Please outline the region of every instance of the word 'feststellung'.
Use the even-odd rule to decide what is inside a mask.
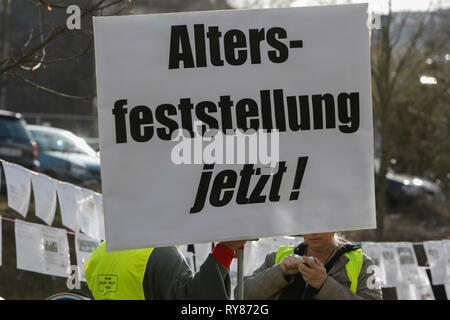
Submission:
[[[225,133],[229,130],[241,129],[245,132],[249,129],[258,130],[263,129],[269,132],[273,129],[283,132],[289,131],[293,132],[323,129],[338,129],[343,133],[354,133],[359,129],[360,121],[360,101],[358,92],[342,92],[336,95],[330,93],[309,95],[285,96],[283,89],[260,90],[259,101],[251,98],[244,98],[234,101],[230,95],[219,96],[218,101],[201,101],[194,103],[191,98],[180,98],[178,104],[164,103],[152,108],[142,105],[131,107],[128,118],[127,98],[115,101],[112,111],[115,121],[116,144],[128,143],[127,126],[128,121],[132,140],[139,142],[146,142],[151,140],[156,133],[157,137],[162,140],[170,141],[175,130],[184,129],[193,137],[193,124],[195,117],[204,124],[203,132],[207,129],[214,129],[221,130]]]

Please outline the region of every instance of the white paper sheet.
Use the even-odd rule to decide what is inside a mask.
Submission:
[[[385,270],[385,287],[395,287],[403,281],[403,280],[400,268],[400,264],[398,254],[396,248],[392,244],[388,243],[380,243],[381,246],[382,262],[383,269]]]
[[[245,244],[244,249],[244,275],[246,276],[250,275],[261,265],[264,260],[264,258],[266,253],[259,249],[258,241],[249,241]]]
[[[96,239],[80,233],[76,233],[75,238],[75,246],[77,262],[80,274],[80,278],[82,281],[86,281],[84,270],[85,266],[89,259],[92,254],[100,244],[100,240]]]
[[[56,198],[56,181],[53,179],[43,174],[31,173],[31,178],[33,189],[34,198],[35,206],[35,215],[43,220],[47,225],[51,225],[53,221],[55,216],[57,196]]]
[[[68,241],[67,234],[65,230],[45,226],[41,224],[42,234],[42,238],[43,248],[42,252],[44,260],[44,273],[50,275],[65,277],[69,276],[70,272],[70,258]]]
[[[252,274],[264,262],[266,255],[272,252],[277,250],[281,246],[296,246],[304,241],[302,237],[278,237],[262,238],[257,241],[249,241],[245,244],[244,257],[244,273],[246,276]]]
[[[231,286],[231,300],[235,300],[234,293],[234,289],[236,288],[237,284],[237,274],[238,266],[237,259],[233,259],[229,269],[230,278]]]
[[[29,206],[31,189],[30,176],[30,171],[27,169],[15,164],[3,162],[3,166],[6,180],[7,192],[8,206],[19,213],[24,217],[26,217],[28,210]]]
[[[68,183],[58,182],[56,185],[59,201],[61,212],[62,220],[62,224],[77,233],[79,229],[79,204],[78,202],[79,198],[80,188]]]
[[[435,300],[434,294],[428,277],[426,271],[427,270],[423,267],[418,267],[418,279],[416,285],[415,284],[416,298],[418,300]]]
[[[362,242],[361,246],[363,253],[370,257],[373,261],[375,265],[379,268],[377,273],[375,274],[376,280],[377,282],[381,284],[381,287],[386,287],[386,273],[384,267],[382,251],[382,247],[377,243],[373,242]]]
[[[212,251],[212,244],[210,243],[197,243],[199,244],[194,244],[195,253],[197,270],[199,270],[201,265],[204,263],[208,256]]]
[[[101,240],[105,240],[105,221],[104,217],[103,200],[103,196],[100,194],[96,193],[95,192],[94,197],[96,204],[98,217],[99,229],[99,237]]]
[[[80,230],[91,237],[96,239],[100,239],[99,216],[97,209],[97,202],[94,197],[94,192],[83,188],[81,188],[79,194],[79,216]]]
[[[450,300],[450,240],[442,240],[442,246],[444,250],[443,249],[446,259],[446,275],[444,284],[448,300]]]
[[[65,230],[27,222],[16,220],[15,225],[16,252],[17,260],[17,268],[19,269],[57,276],[66,277],[70,274],[70,261],[69,248],[67,234]]]
[[[402,276],[403,281],[415,284],[419,279],[420,275],[419,275],[417,259],[415,253],[412,243],[406,242],[396,242],[395,245],[398,254]]]
[[[193,262],[193,253],[188,251],[187,250],[187,245],[181,245],[177,246],[178,249],[184,257],[187,264],[192,271],[193,272],[195,272],[195,270]]]
[[[400,283],[396,285],[397,299],[398,300],[417,300],[415,284],[405,283]]]
[[[44,273],[45,266],[44,265],[44,258],[42,252],[43,248],[42,233],[42,225],[25,222],[20,220],[15,220],[15,240],[16,246],[17,268],[18,269],[36,272],[40,273]]]
[[[431,273],[431,277],[433,285],[445,284],[447,264],[445,250],[441,241],[424,241],[423,244],[424,248],[427,258]]]
[[[447,283],[444,285],[447,298],[447,300],[450,300],[450,282],[448,283]]]

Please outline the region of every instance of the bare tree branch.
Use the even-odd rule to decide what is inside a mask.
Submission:
[[[44,41],[39,45],[34,48],[27,53],[23,55],[20,59],[16,60],[12,63],[8,64],[0,70],[0,74],[6,73],[16,67],[17,67],[25,62],[37,52],[46,46],[51,42],[63,34],[68,30],[66,24],[58,26],[52,34]],[[100,0],[97,4],[85,11],[81,16],[82,17],[99,9],[106,0]],[[124,0],[119,0],[122,1]]]
[[[93,96],[76,96],[69,94],[60,92],[49,88],[34,82],[19,75],[15,73],[11,73],[7,72],[6,75],[19,79],[36,88],[36,89],[40,89],[60,96],[67,98],[82,100],[88,102],[93,101],[91,100],[95,97]]]
[[[56,63],[65,62],[78,58],[82,56],[87,53],[92,46],[93,42],[93,37],[92,37],[89,43],[85,49],[84,49],[79,53],[69,57],[61,58],[50,60],[45,60],[41,61],[41,63],[46,64]],[[31,59],[28,61],[36,62],[38,61],[32,60]]]

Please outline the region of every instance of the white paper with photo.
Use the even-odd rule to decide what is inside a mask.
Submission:
[[[34,199],[35,207],[35,215],[43,220],[47,225],[51,225],[54,219],[55,215],[57,198],[56,193],[56,181],[53,179],[43,174],[31,173],[31,180],[33,188]]]
[[[78,204],[80,188],[68,183],[58,182],[56,185],[59,202],[61,211],[62,223],[65,226],[69,228],[74,232],[78,232],[79,228],[79,202]]]
[[[385,270],[385,287],[395,287],[403,281],[402,274],[400,268],[400,264],[397,251],[393,245],[389,243],[380,243],[381,247],[381,254],[383,259],[382,262],[383,269]]]
[[[429,268],[430,266],[431,277],[433,285],[437,285],[444,284],[446,277],[447,265],[445,249],[443,246],[442,241],[424,241],[423,244],[424,250],[426,254],[428,262]]]
[[[67,232],[63,229],[49,227],[42,225],[42,241],[43,245],[44,271],[45,274],[57,276],[66,277],[70,274],[70,258],[68,240],[67,236]]]
[[[7,196],[8,206],[19,213],[24,217],[26,217],[28,211],[30,199],[31,190],[30,175],[30,171],[27,169],[15,164],[3,162],[3,166],[6,180],[7,192]]]
[[[42,230],[41,225],[32,223],[25,222],[20,220],[15,220],[15,238],[16,246],[17,268],[18,269],[36,272],[40,273],[44,273],[45,267],[43,252]]]
[[[399,258],[400,268],[402,275],[403,281],[415,284],[419,279],[420,275],[419,275],[417,259],[415,253],[412,243],[406,242],[396,242],[395,245],[397,252]]]
[[[80,197],[78,201],[79,205],[79,220],[80,230],[86,234],[96,239],[100,239],[99,215],[97,211],[97,202],[94,196],[94,192],[87,189],[81,188],[79,194]]]
[[[100,240],[91,237],[80,233],[75,233],[75,249],[76,253],[77,265],[79,269],[80,274],[80,278],[82,281],[86,281],[84,270],[85,266],[89,259],[92,254],[100,244]]]
[[[94,197],[96,204],[98,217],[99,229],[99,237],[101,240],[105,240],[105,223],[103,205],[103,196],[100,194],[96,193],[95,192]]]
[[[376,281],[381,284],[381,287],[386,287],[386,273],[384,267],[382,251],[382,247],[378,243],[374,242],[362,242],[361,246],[363,253],[370,257],[378,268],[378,272],[375,273]]]
[[[428,277],[427,275],[426,268],[424,267],[418,267],[418,276],[419,274],[417,281],[415,285],[416,297],[417,300],[435,300],[434,294]]]

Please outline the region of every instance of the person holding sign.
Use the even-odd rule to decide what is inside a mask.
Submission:
[[[234,251],[244,245],[246,241],[230,241],[218,243],[195,275],[187,265],[183,256],[175,246],[110,252],[106,252],[105,240],[91,256],[85,268],[85,274],[88,285],[93,297],[97,300],[139,300],[172,299],[204,299],[229,300],[231,292],[231,283],[228,269],[234,256]]]
[[[250,276],[244,278],[244,299],[256,300],[254,299],[329,300],[383,299],[381,289],[376,287],[370,277],[374,277],[373,271],[369,271],[374,262],[352,243],[346,241],[334,232],[303,235],[304,241],[296,247],[290,246],[284,246],[266,256],[264,263]]]

